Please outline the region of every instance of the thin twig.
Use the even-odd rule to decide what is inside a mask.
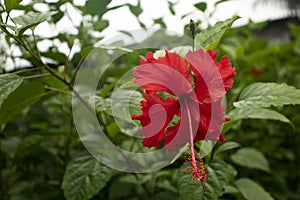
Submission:
[[[67,66],[69,65],[70,61],[70,57],[74,44],[74,42],[72,42],[72,45],[69,52],[66,60],[64,66],[64,78],[63,76],[64,80],[66,80],[66,76]]]
[[[34,68],[29,68],[16,71],[11,74],[16,74],[25,73],[31,71],[35,71],[40,70],[45,68],[43,67],[32,67]]]
[[[47,74],[40,74],[28,76],[25,76],[24,79],[29,79],[40,78],[49,76],[53,76],[49,73]]]
[[[72,96],[74,95],[70,92],[66,91],[66,90],[70,88],[66,87],[60,88],[55,88],[47,86],[45,88],[50,90],[53,91],[54,91],[66,94]]]

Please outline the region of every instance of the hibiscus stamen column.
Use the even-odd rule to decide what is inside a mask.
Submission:
[[[196,178],[197,180],[201,181],[201,184],[204,192],[206,191],[204,186],[205,176],[201,175],[202,169],[200,169],[198,168],[195,154],[194,147],[194,138],[192,124],[191,114],[189,108],[188,103],[186,98],[184,98],[184,104],[187,114],[189,125],[189,131],[190,143],[191,161],[192,168],[193,172],[192,174],[192,178]]]

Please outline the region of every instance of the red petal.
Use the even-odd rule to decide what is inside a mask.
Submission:
[[[167,146],[174,138],[178,132],[179,126],[180,128],[181,120],[179,120],[177,124],[175,126],[169,127],[167,128],[166,132],[166,136],[164,142],[164,146]],[[185,142],[188,143],[188,141]],[[182,144],[177,144],[180,145]]]
[[[149,94],[150,93],[144,93],[143,95],[145,99],[141,103],[143,113],[139,116],[135,115],[131,116],[133,120],[140,120],[142,125],[142,129],[139,135],[143,135],[147,137],[142,142],[144,146],[151,147],[160,147],[159,142],[164,139],[164,133],[166,128],[179,108],[179,104],[178,101],[172,98],[168,98],[167,100],[162,99],[158,94],[153,93]]]
[[[235,68],[233,68],[227,56],[223,56],[221,59],[222,60],[218,63],[217,64],[216,58],[217,52],[212,52],[210,49],[208,52],[210,56],[214,59],[215,63],[216,63],[220,73],[221,74],[225,89],[227,92],[232,86],[234,81],[233,79],[236,73],[235,72]]]
[[[223,84],[222,77],[217,66],[214,61],[209,54],[201,49],[194,52],[189,51],[185,58],[191,65],[191,69],[194,73],[196,77],[196,82],[194,90],[197,96],[199,102],[204,102],[209,103],[212,101],[217,101],[221,99],[226,94],[225,89]]]
[[[221,133],[221,127],[224,121],[224,109],[220,101],[209,104],[199,104],[200,110],[200,121],[198,131],[196,136],[194,140],[195,142],[201,140],[211,140],[216,141],[224,139]]]
[[[134,83],[149,92],[160,92],[165,91],[177,96],[184,94],[189,94],[192,90],[193,79],[191,75],[188,70],[188,65],[186,61],[177,54],[166,51],[166,55],[157,59],[153,58],[153,55],[150,53],[147,54],[147,60],[140,60],[141,65],[137,67],[134,71],[134,75],[135,79]]]
[[[198,103],[192,100],[187,97],[184,97],[187,99],[184,99],[182,104],[180,104],[181,108],[181,118],[178,123],[174,126],[173,127],[169,127],[166,131],[166,137],[164,141],[164,145],[167,149],[168,150],[173,150],[179,147],[179,146],[190,142],[190,138],[191,134],[194,139],[196,136],[199,123],[199,114]],[[191,120],[189,123],[189,119]]]
[[[215,62],[216,58],[218,52],[217,51],[213,52],[212,50],[208,50],[207,52]]]
[[[193,82],[193,78],[190,73],[189,71],[189,67],[187,62],[181,57],[177,53],[169,52],[166,49],[166,55],[163,57],[159,57],[157,61],[157,63],[163,64],[167,66],[169,66],[173,68],[185,77],[190,84],[194,83]]]
[[[146,60],[142,60],[141,58],[140,62],[140,66],[141,65],[148,63],[151,63],[155,61],[155,57],[154,59],[153,54],[152,52],[147,52],[146,56]]]

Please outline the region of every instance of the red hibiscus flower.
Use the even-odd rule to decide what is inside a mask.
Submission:
[[[206,178],[200,174],[196,161],[194,151],[194,142],[201,140],[225,141],[220,131],[222,123],[225,121],[224,116],[224,109],[221,102],[226,92],[232,87],[235,70],[225,55],[220,62],[216,62],[216,52],[208,51],[206,52],[200,49],[194,52],[190,52],[183,58],[178,54],[166,51],[166,55],[157,59],[154,58],[152,52],[148,52],[146,56],[146,60],[141,60],[140,65],[134,70],[135,84],[141,87],[144,91],[144,100],[141,101],[141,108],[143,112],[141,115],[132,115],[132,119],[140,121],[142,126],[140,134],[145,137],[141,143],[147,147],[161,147],[162,145],[168,150],[173,150],[184,144],[189,143],[191,148],[191,162],[193,170],[193,176],[202,181]]]

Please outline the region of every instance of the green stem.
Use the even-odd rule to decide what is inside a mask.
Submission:
[[[34,43],[35,48],[37,53],[40,58],[41,56],[39,50],[38,50],[36,36],[33,28],[32,32]]]
[[[28,79],[41,78],[49,76],[53,76],[52,75],[48,73],[49,74],[40,74],[29,76],[25,76],[24,79]]]
[[[43,67],[36,67],[32,68],[27,68],[16,71],[11,74],[16,74],[25,73],[31,71],[37,71],[45,68]]]

